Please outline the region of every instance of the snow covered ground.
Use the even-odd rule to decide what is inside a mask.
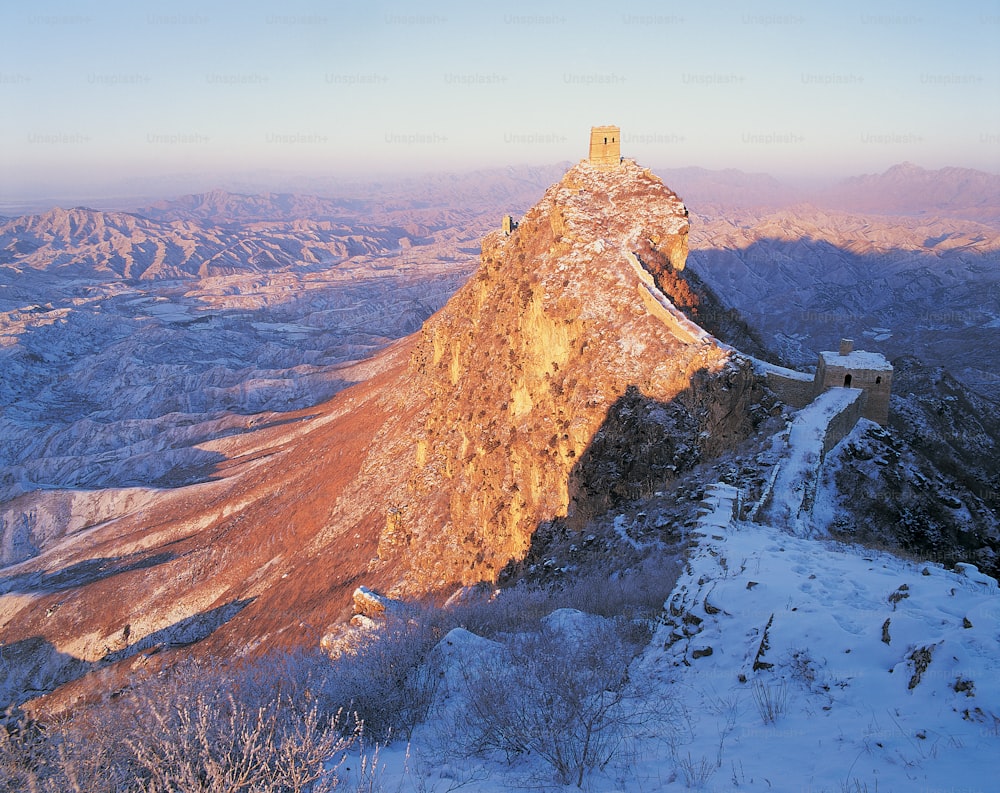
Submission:
[[[794,535],[770,525],[736,520],[739,491],[728,484],[709,486],[693,535],[694,545],[650,644],[631,666],[630,680],[639,697],[626,705],[643,717],[624,721],[625,740],[609,764],[586,775],[582,788],[597,791],[707,790],[712,791],[821,791],[961,793],[996,791],[1000,736],[1000,597],[996,581],[963,564],[952,570],[822,538]],[[549,765],[536,755],[460,757],[442,748],[442,736],[463,734],[460,679],[500,646],[458,629],[447,636],[441,687],[427,723],[417,727],[410,742],[398,741],[381,751],[375,776],[382,790],[412,791],[562,789]]]
[[[677,629],[663,628],[640,663],[652,689],[682,698],[692,726],[679,750],[683,757],[705,758],[717,768],[705,785],[708,789],[785,790],[990,790],[1000,743],[1000,658],[997,651],[1000,603],[995,582],[985,584],[933,565],[909,563],[890,555],[815,539],[796,538],[768,526],[717,520],[724,502],[704,525],[705,531],[667,609],[672,614],[693,614],[701,620],[696,634],[670,642]]]

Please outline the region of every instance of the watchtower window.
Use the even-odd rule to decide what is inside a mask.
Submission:
[[[852,379],[852,375],[850,374],[846,374],[844,380],[844,387],[851,387]]]
[[[608,139],[605,135],[604,142],[604,144],[606,144],[608,143]]]
[[[881,376],[877,376],[875,382],[876,384],[880,384],[882,379]]]

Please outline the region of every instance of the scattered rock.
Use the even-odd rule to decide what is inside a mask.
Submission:
[[[974,690],[974,681],[958,677],[953,684],[953,690],[957,693],[965,693],[967,697],[972,697],[975,695]]]
[[[773,622],[774,614],[772,613],[764,629],[763,634],[753,664],[753,670],[758,671],[772,668],[773,664],[762,660],[764,655],[769,647],[769,631]]]
[[[893,610],[896,611],[896,605],[901,601],[909,597],[908,592],[909,588],[907,584],[902,584],[898,589],[889,595],[888,602],[893,605]]]
[[[931,663],[934,646],[932,645],[919,648],[915,650],[910,654],[909,659],[913,664],[914,668],[914,672],[908,684],[908,689],[912,690],[920,683],[923,675]]]

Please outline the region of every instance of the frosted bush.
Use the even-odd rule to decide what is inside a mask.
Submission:
[[[639,706],[639,697],[627,673],[636,648],[622,636],[620,623],[579,614],[590,621],[576,631],[562,619],[546,619],[539,631],[508,636],[503,644],[508,649],[467,672],[464,710],[456,715],[455,729],[465,726],[457,741],[470,754],[500,753],[510,762],[524,753],[541,757],[553,770],[561,783],[582,786],[586,773],[609,763],[620,751],[633,726],[652,718],[647,706]],[[558,612],[551,617],[564,616],[565,612]]]

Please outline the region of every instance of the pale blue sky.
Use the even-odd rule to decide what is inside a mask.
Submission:
[[[305,172],[346,176],[559,162],[584,157],[590,124],[620,124],[625,153],[652,167],[696,166],[770,172],[784,178],[836,177],[879,171],[905,159],[931,169],[951,164],[1000,172],[1000,0],[961,2],[842,2],[821,6],[783,0],[755,3],[715,0],[696,4],[555,2],[452,2],[402,3],[251,0],[247,2],[6,2],[0,11],[0,198],[143,189],[165,174],[199,188],[237,173]]]

